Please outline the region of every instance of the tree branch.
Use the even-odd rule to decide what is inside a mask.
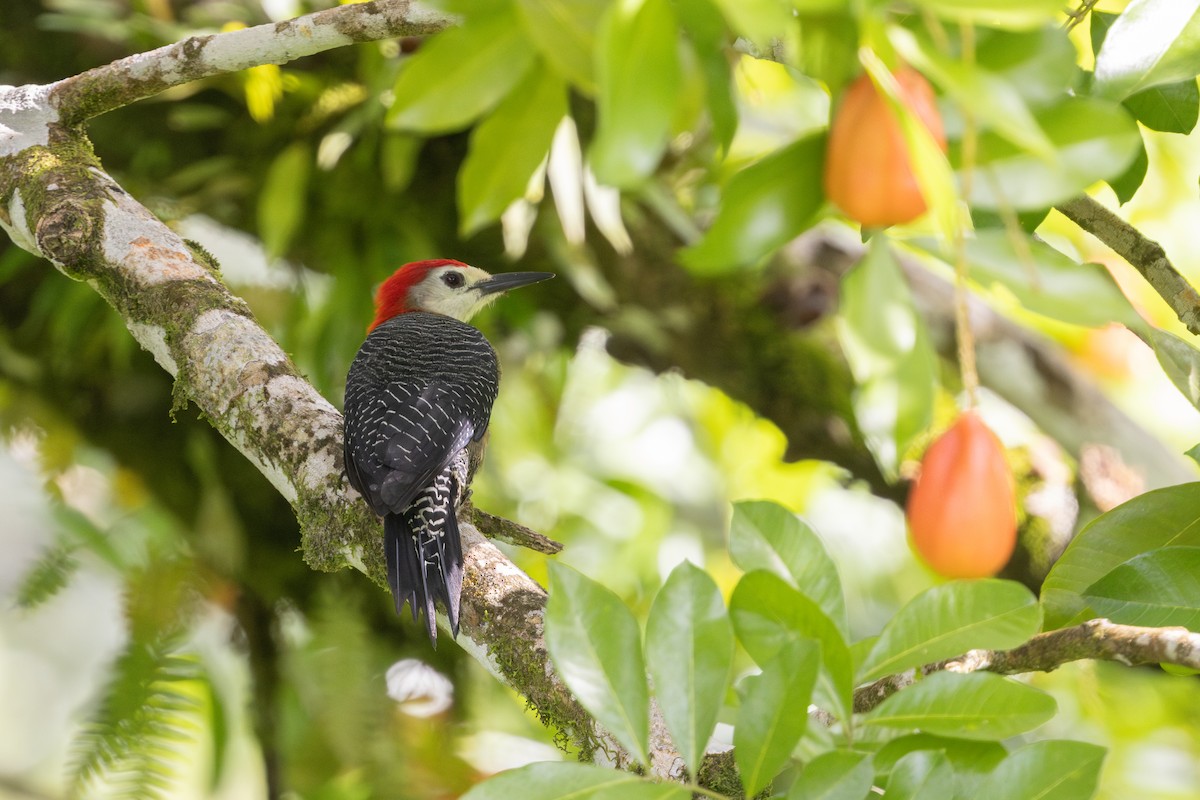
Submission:
[[[920,667],[923,676],[939,671],[961,672],[986,671],[1004,675],[1052,671],[1065,664],[1081,660],[1115,661],[1128,666],[1165,663],[1200,670],[1200,634],[1181,627],[1155,628],[1116,624],[1106,619],[1093,619],[1073,627],[1046,632],[1011,650],[973,650],[953,659]],[[886,677],[856,689],[854,696],[854,711],[860,713],[868,712],[896,692],[915,682],[914,672],[910,672]]]
[[[428,35],[450,26],[452,18],[410,0],[377,0],[365,3],[345,5],[282,22],[215,34],[192,36],[168,46],[131,56],[54,83],[49,96],[63,123],[71,125],[188,82],[266,64],[282,64],[323,51],[351,44],[404,36]]]
[[[1146,236],[1090,196],[1085,195],[1055,206],[1060,212],[1108,246],[1135,268],[1168,304],[1192,334],[1200,336],[1200,295],[1174,267],[1159,244]]]

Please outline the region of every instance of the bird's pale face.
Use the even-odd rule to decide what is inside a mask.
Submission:
[[[480,291],[479,285],[492,279],[490,273],[475,267],[444,266],[431,270],[421,282],[410,289],[407,305],[411,308],[443,314],[465,322],[499,297],[500,293]]]

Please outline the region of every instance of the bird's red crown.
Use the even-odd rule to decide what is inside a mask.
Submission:
[[[375,295],[375,318],[368,328],[368,333],[376,327],[396,315],[414,310],[406,304],[409,291],[413,286],[421,283],[430,271],[436,268],[449,266],[454,267],[465,268],[469,265],[450,259],[434,259],[409,263],[402,266],[381,284]]]

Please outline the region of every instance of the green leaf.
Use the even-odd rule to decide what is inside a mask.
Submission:
[[[704,78],[708,112],[713,126],[713,137],[720,146],[727,151],[737,128],[738,114],[734,98],[733,84],[730,63],[725,51],[727,33],[724,20],[712,0],[678,0],[676,8],[680,18],[680,23],[693,47],[693,52]]]
[[[282,151],[273,161],[267,173],[258,200],[258,229],[264,248],[271,257],[279,257],[286,251],[303,220],[307,201],[307,189],[312,163],[310,147],[305,142],[295,142]]]
[[[1132,0],[1121,15],[1110,25],[1096,58],[1094,93],[1119,100],[1150,87],[1196,77],[1200,54],[1200,0]]]
[[[785,38],[795,24],[795,20],[790,3],[779,0],[714,0],[733,30],[759,47],[768,46],[773,40]]]
[[[614,593],[574,570],[556,562],[549,562],[550,587],[545,620],[545,637],[547,650],[560,676],[583,706],[641,763],[648,764],[649,699],[638,625],[631,612]]]
[[[867,797],[873,784],[874,774],[871,758],[864,754],[845,751],[831,751],[819,755],[804,766],[803,770],[788,792],[787,800],[862,800]]]
[[[954,796],[955,788],[955,775],[952,765],[944,753],[932,751],[914,751],[901,758],[892,769],[886,788],[885,796],[891,800],[943,800]]]
[[[1138,150],[1134,160],[1122,174],[1107,181],[1117,196],[1119,203],[1123,204],[1131,200],[1144,181],[1147,173],[1149,164],[1144,140],[1139,143]]]
[[[889,37],[899,54],[937,85],[959,105],[968,112],[985,128],[989,128],[1023,149],[1044,159],[1053,159],[1054,146],[1040,128],[1015,85],[983,68],[978,63],[972,64],[944,55],[930,42],[921,40],[909,30],[895,25],[889,32]]]
[[[659,705],[668,730],[691,774],[697,775],[709,739],[715,727],[722,700],[731,676],[735,645],[732,625],[716,583],[702,570],[687,562],[682,562],[672,572],[656,597],[648,618],[646,632],[646,655]]]
[[[207,724],[198,695],[203,688],[199,660],[172,652],[169,639],[158,638],[154,641],[132,639],[113,665],[111,677],[100,704],[73,743],[70,796],[89,796],[98,781],[111,796],[144,797],[170,796],[181,775],[187,772],[182,744],[191,745]]]
[[[1200,631],[1200,546],[1176,546],[1161,548],[1136,556],[1116,567],[1086,589],[1083,596],[1093,610],[1117,623],[1153,627],[1179,626]]]
[[[770,660],[763,665],[763,673],[745,679],[745,696],[739,709],[734,735],[734,755],[746,794],[752,797],[768,786],[787,761],[804,732],[808,717],[807,710],[819,668],[820,647],[816,642],[800,640],[788,643]]]
[[[1200,546],[1200,483],[1188,483],[1146,492],[1094,519],[1071,542],[1044,581],[1041,595],[1047,629],[1066,626],[1091,617],[1083,595],[1087,589],[1119,565],[1144,552],[1167,546]]]
[[[1138,120],[1151,129],[1166,132],[1189,133],[1197,122],[1197,115],[1200,110],[1200,94],[1194,76],[1183,80],[1139,91],[1125,99],[1124,104]],[[1099,53],[1109,30],[1120,15],[1092,9],[1091,15],[1090,35],[1093,53]]]
[[[1148,330],[1151,342],[1158,360],[1168,378],[1192,405],[1200,409],[1200,351],[1190,342],[1179,337],[1174,334],[1151,326]]]
[[[918,733],[898,737],[890,740],[874,754],[873,763],[879,775],[888,775],[899,760],[909,753],[922,750],[942,752],[946,755],[954,769],[959,787],[956,797],[972,797],[978,794],[972,789],[980,780],[988,775],[1009,753],[1000,742],[971,740]]]
[[[955,581],[928,589],[911,600],[888,622],[861,668],[858,680],[863,682],[955,656],[972,649],[1008,649],[1023,643],[1038,632],[1041,620],[1041,610],[1036,599],[1027,588],[1016,582],[992,579],[970,581]]]
[[[968,201],[986,208],[1001,208],[1007,205],[1018,210],[1038,210],[1077,196],[1093,183],[1121,175],[1136,156],[1141,137],[1135,122],[1122,106],[1096,98],[1070,97],[1059,104],[1035,111],[1035,119],[1054,145],[1057,157],[1049,160],[1038,158],[990,131],[979,136],[975,175]]]
[[[998,741],[1036,728],[1053,717],[1057,707],[1054,699],[1040,690],[1001,676],[984,672],[964,673],[938,672],[892,695],[862,719],[865,724],[904,729],[918,729],[925,732],[959,738]]]
[[[923,321],[915,309],[909,289],[890,251],[886,237],[874,236],[865,257],[843,278],[836,328],[840,343],[858,387],[853,398],[855,417],[868,445],[886,475],[895,476],[899,462],[913,438],[926,430],[932,418],[937,362]]]
[[[844,635],[848,632],[845,604],[837,568],[817,534],[801,519],[784,507],[769,501],[744,501],[734,503],[730,530],[729,551],[734,564],[745,572],[763,569],[773,572],[818,604]]]
[[[1200,115],[1200,92],[1195,77],[1184,81],[1162,85],[1141,91],[1125,99],[1123,105],[1144,125],[1153,130],[1171,133],[1188,134],[1193,130]]]
[[[516,0],[518,15],[525,31],[544,59],[564,78],[589,95],[595,92],[594,58],[596,31],[608,4],[594,0]]]
[[[653,782],[631,773],[593,765],[574,762],[537,762],[500,773],[473,787],[462,796],[461,800],[511,800],[516,797],[525,800],[594,800],[628,798],[632,800],[686,800],[690,795],[682,785]]]
[[[470,138],[470,149],[459,174],[459,196],[460,232],[465,237],[500,217],[512,202],[524,196],[531,177],[546,157],[557,126],[567,112],[566,88],[559,77],[550,70],[534,68],[489,117],[475,128]]]
[[[720,209],[713,223],[700,242],[682,252],[681,258],[685,265],[697,272],[710,274],[723,273],[758,261],[805,230],[811,223],[823,200],[822,177],[825,136],[808,136],[767,156],[737,173],[723,190]]]
[[[1004,80],[1021,94],[1030,107],[1045,106],[1059,101],[1079,80],[1082,74],[1077,65],[1075,48],[1070,39],[1056,23],[1034,30],[1017,32],[983,28],[977,31],[976,62],[995,76]]]
[[[463,25],[445,30],[430,38],[400,73],[394,88],[395,101],[388,115],[388,122],[392,127],[430,133],[442,133],[463,128],[488,111],[507,96],[534,64],[536,52],[531,48],[514,13],[507,9],[500,13],[469,17]]]
[[[1014,29],[1024,29],[1037,27],[1057,21],[1063,5],[1056,0],[916,0],[916,5],[945,19],[979,24],[992,27]]]
[[[796,67],[804,74],[824,84],[832,96],[838,96],[842,89],[861,70],[857,54],[858,44],[858,27],[854,16],[844,6],[821,13],[805,14],[800,25],[800,39]],[[804,14],[811,4],[806,1],[797,4],[799,13]]]
[[[1090,800],[1096,791],[1101,767],[1106,752],[1103,747],[1078,741],[1047,740],[1029,743],[1016,750],[1003,761],[980,786],[975,796],[992,800]]]
[[[1040,239],[1024,235],[1019,250],[1007,229],[977,230],[965,243],[971,279],[987,290],[1009,293],[1027,310],[1070,324],[1095,327],[1116,321],[1132,328],[1140,328],[1142,320],[1106,269],[1100,264],[1083,264],[1065,255]],[[936,244],[931,242],[927,247],[935,253]]]
[[[828,705],[847,719],[852,707],[852,663],[849,649],[837,627],[815,603],[771,572],[757,570],[742,576],[730,600],[730,611],[738,638],[755,661],[764,668],[787,644],[812,638],[821,644],[823,670],[817,689]]]
[[[597,38],[597,130],[588,153],[589,164],[598,182],[604,185],[626,188],[639,184],[654,172],[666,148],[682,80],[678,52],[678,23],[670,0],[619,0],[611,5],[601,23]]]
[[[44,603],[58,594],[60,590],[66,586],[71,576],[79,568],[79,562],[74,553],[76,548],[60,543],[56,543],[45,549],[38,558],[25,572],[15,593],[15,604],[22,609],[32,609]]]

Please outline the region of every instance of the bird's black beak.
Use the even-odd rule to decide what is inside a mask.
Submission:
[[[520,287],[544,281],[555,277],[555,273],[545,272],[515,272],[498,274],[476,284],[472,288],[479,291],[481,295],[486,295],[508,291]]]

